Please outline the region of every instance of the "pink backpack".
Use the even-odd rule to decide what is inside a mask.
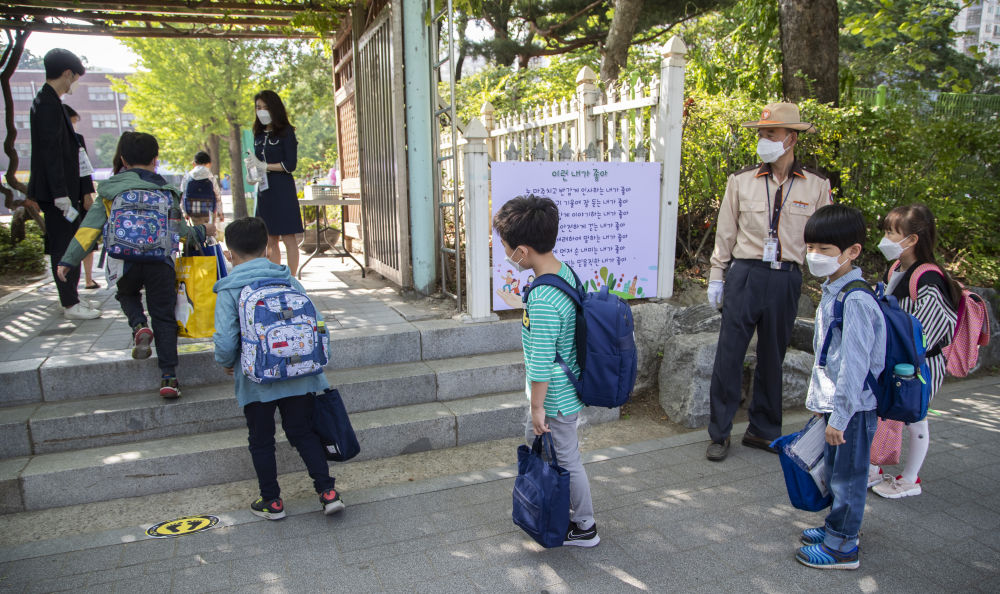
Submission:
[[[957,314],[957,322],[954,334],[949,344],[941,349],[945,356],[947,373],[957,377],[964,377],[976,367],[978,359],[978,347],[988,345],[990,328],[987,305],[981,296],[968,290],[959,283],[962,293]],[[909,284],[909,296],[911,301],[916,302],[919,277],[927,271],[934,271],[943,276],[941,269],[933,264],[926,263],[918,266],[911,276]],[[895,261],[889,269],[889,278],[899,266],[899,261]]]

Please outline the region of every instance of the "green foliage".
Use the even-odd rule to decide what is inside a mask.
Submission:
[[[44,240],[38,227],[32,220],[26,223],[26,235],[24,240],[12,246],[9,225],[0,222],[0,274],[36,274],[45,270]]]
[[[125,111],[135,114],[135,129],[153,134],[159,141],[161,159],[179,169],[185,169],[195,153],[203,148],[209,134],[218,134],[225,148],[231,121],[246,127],[252,122],[254,113],[252,97],[257,88],[258,70],[273,50],[274,45],[260,40],[128,38],[121,41],[137,54],[140,71],[112,84],[117,91],[129,93]],[[224,171],[228,170],[229,158],[219,158]]]
[[[927,117],[927,106],[913,97],[886,108],[852,105],[836,108],[807,101],[800,104],[804,120],[816,123],[817,134],[802,134],[795,153],[801,161],[840,177],[834,199],[860,209],[870,225],[867,263],[881,270],[885,265],[875,246],[882,235],[877,225],[886,212],[897,205],[923,201],[937,216],[939,253],[957,275],[978,286],[997,286],[1000,281],[1000,247],[994,235],[1000,226],[1000,206],[996,190],[1000,185],[1000,151],[1000,121],[986,119],[979,122],[964,116]],[[728,174],[755,162],[755,136],[738,125],[754,117],[761,103],[744,97],[723,97],[691,92],[686,111],[682,157],[678,250],[679,267],[704,269],[714,242],[714,224]]]
[[[959,34],[950,27],[964,3],[947,0],[848,0],[841,2],[841,28],[840,43],[844,79],[846,83],[864,87],[872,87],[884,82],[897,86],[910,86],[926,89],[958,92],[985,91],[995,87],[997,68],[989,67],[977,58],[965,55],[953,48],[952,44]]]
[[[112,162],[118,139],[115,134],[105,133],[98,137],[94,149],[96,167],[108,168],[112,167]]]
[[[685,24],[681,34],[688,48],[686,75],[686,87],[709,94],[739,95],[762,100],[780,96],[782,90],[778,3],[770,0],[744,0]]]

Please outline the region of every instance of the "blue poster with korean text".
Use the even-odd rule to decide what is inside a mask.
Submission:
[[[627,299],[657,296],[657,275],[660,181],[661,164],[644,162],[491,162],[492,214],[496,213],[503,204],[512,198],[531,194],[552,199],[559,209],[560,223],[557,241],[553,251],[557,258],[573,267],[590,292],[607,285],[613,293]],[[505,261],[505,254],[499,237],[494,230],[492,248],[493,310],[511,309],[510,303],[519,302],[524,287],[534,279],[530,270],[520,273]]]

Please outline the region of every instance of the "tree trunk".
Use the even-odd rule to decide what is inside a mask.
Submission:
[[[779,20],[783,61],[782,67],[783,91],[786,99],[795,102],[807,98],[814,98],[823,103],[838,105],[839,87],[838,62],[839,56],[838,41],[839,29],[837,0],[779,0]]]
[[[234,220],[248,216],[246,197],[244,190],[243,169],[241,149],[241,132],[239,124],[234,121],[230,121],[229,148],[231,175],[231,186],[234,215]]]
[[[617,79],[621,70],[627,63],[628,52],[645,0],[614,0],[614,12],[606,40],[600,70],[600,78],[607,90]]]
[[[15,141],[17,133],[14,123],[14,113],[10,79],[20,61],[30,31],[17,30],[12,37],[11,30],[6,30],[7,45],[0,59],[0,88],[2,92],[5,111],[5,134],[3,149],[9,160],[8,167],[4,177],[9,188],[0,183],[0,191],[4,196],[4,206],[14,213],[11,223],[11,236],[15,244],[25,237],[25,223],[28,215],[36,221],[43,233],[45,232],[44,220],[36,209],[26,204],[16,208],[14,204],[14,189],[27,196],[27,187],[16,178],[19,158],[15,148]],[[25,212],[17,212],[20,207]]]
[[[211,171],[218,179],[220,176],[221,161],[220,158],[220,138],[218,134],[213,133],[208,136],[206,143],[206,152],[208,153],[211,160]]]

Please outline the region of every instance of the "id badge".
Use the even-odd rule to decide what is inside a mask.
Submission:
[[[80,146],[79,153],[79,176],[84,177],[92,175],[94,170],[87,154],[84,148]]]
[[[763,252],[762,261],[776,264],[777,260],[778,242],[776,238],[770,237],[765,240],[763,247]]]

